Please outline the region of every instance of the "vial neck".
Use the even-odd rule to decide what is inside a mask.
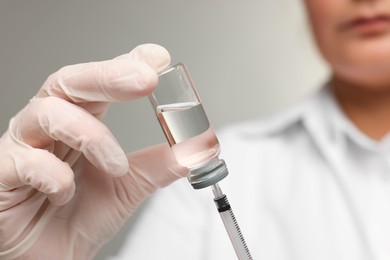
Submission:
[[[213,185],[223,179],[228,175],[228,171],[224,160],[223,160],[216,157],[199,167],[198,168],[190,169],[190,173],[188,177],[189,182],[190,182],[194,189],[199,189],[207,187]]]

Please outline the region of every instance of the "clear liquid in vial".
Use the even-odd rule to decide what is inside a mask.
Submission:
[[[171,146],[173,152],[179,164],[188,168],[196,168],[209,161],[219,155],[220,149],[219,143],[213,129],[210,125],[202,105],[200,102],[187,102],[185,103],[178,103],[170,105],[162,105],[157,108],[157,117]]]

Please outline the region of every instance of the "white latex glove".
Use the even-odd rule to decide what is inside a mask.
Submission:
[[[111,101],[124,101],[142,97],[152,92],[157,83],[156,71],[166,67],[170,61],[169,53],[159,45],[148,44],[139,46],[129,53],[112,60],[67,66],[50,76],[30,103],[11,120],[8,131],[0,138],[0,259],[91,259],[103,244],[119,229],[126,219],[147,196],[156,190],[187,174],[187,170],[177,164],[167,144],[158,145],[126,156],[109,130],[100,120]]]

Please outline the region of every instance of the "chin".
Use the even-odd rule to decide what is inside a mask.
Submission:
[[[375,91],[390,91],[390,68],[377,68],[376,70],[371,67],[369,68],[363,68],[358,68],[353,69],[337,68],[339,69],[334,68],[334,75],[339,79],[340,79],[346,83],[348,83],[364,89]]]
[[[334,42],[320,49],[323,56],[332,69],[334,74],[345,81],[361,86],[377,89],[383,89],[390,88],[390,36],[386,35],[386,37],[379,37],[371,39],[355,39],[342,40]]]

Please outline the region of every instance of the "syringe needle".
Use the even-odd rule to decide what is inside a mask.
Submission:
[[[217,182],[216,184],[212,185],[212,189],[214,194],[214,201],[217,207],[217,208],[233,246],[237,255],[239,260],[251,260],[253,259],[250,253],[240,229],[235,217],[228,200],[226,196],[222,191]]]

